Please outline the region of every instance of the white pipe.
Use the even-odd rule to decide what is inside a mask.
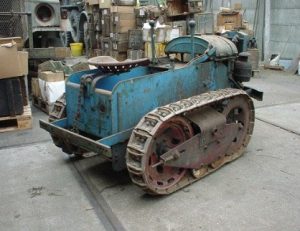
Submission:
[[[270,55],[270,33],[271,15],[271,1],[269,0],[265,0],[265,4],[264,25],[264,45],[263,43],[264,49],[264,61],[266,61],[269,59]]]

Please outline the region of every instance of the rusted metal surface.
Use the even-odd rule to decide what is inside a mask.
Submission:
[[[61,119],[66,117],[66,103],[65,94],[64,94],[56,100],[52,108],[49,112],[49,122],[52,122],[56,120]]]
[[[243,91],[235,89],[223,89],[196,96],[158,108],[146,115],[139,123],[134,130],[129,141],[127,151],[127,167],[133,182],[147,192],[153,194],[169,194],[194,182],[204,176],[214,171],[229,162],[239,157],[243,152],[249,141],[253,131],[254,121],[254,110],[253,103],[250,97]],[[189,112],[198,111],[201,119],[201,111],[207,107],[211,107],[223,115],[209,111],[219,123],[219,124],[212,123],[204,128],[204,132],[191,121],[188,117]],[[166,149],[159,150],[157,146],[173,141],[173,145],[165,145]],[[209,121],[208,117],[202,121],[191,116],[201,126],[205,120]],[[206,141],[201,140],[202,137],[206,137]],[[225,122],[222,117],[226,118]],[[177,121],[185,121],[180,123]],[[192,126],[193,130],[189,130]],[[181,152],[185,149],[185,153]],[[171,129],[169,134],[168,129]]]
[[[102,153],[104,156],[111,157],[107,154],[110,153],[110,147],[107,146],[87,137],[62,128],[54,125],[56,124],[54,123],[66,122],[64,118],[63,120],[52,123],[51,124],[44,121],[40,120],[40,127],[51,133],[52,138],[56,146],[61,147],[65,149],[64,151],[70,151],[69,155],[70,154],[72,154],[77,147],[71,144],[76,144],[83,148],[83,149],[92,151],[96,153]]]

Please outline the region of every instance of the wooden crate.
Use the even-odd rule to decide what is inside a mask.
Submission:
[[[107,37],[109,37],[111,32],[111,16],[109,14],[106,14],[102,15],[102,36]]]
[[[112,52],[111,56],[117,60],[119,61],[123,61],[127,59],[127,52],[123,52],[113,51]]]
[[[126,33],[131,29],[135,29],[136,25],[135,18],[136,20],[134,13],[123,13],[113,12],[111,15],[111,23],[110,30],[111,28],[111,33]]]
[[[131,49],[139,50],[144,49],[143,34],[143,30],[141,29],[133,29],[128,31],[128,47]]]
[[[111,56],[112,50],[112,43],[111,38],[107,37],[101,37],[101,52],[103,56]]]
[[[16,131],[18,130],[31,129],[32,127],[32,115],[30,105],[28,105],[24,107],[24,113],[21,115],[14,116],[0,117],[0,132]]]
[[[128,49],[128,33],[111,33],[112,49],[113,50],[120,52],[126,52]]]
[[[217,26],[224,26],[226,24],[232,23],[235,29],[236,28],[241,28],[242,26],[242,14],[240,12],[234,11],[232,12],[221,12],[217,14]]]
[[[170,0],[168,1],[167,2],[167,8],[166,13],[167,11],[167,16],[176,16],[186,14],[188,11],[188,7],[187,0]]]
[[[188,11],[191,13],[198,13],[203,11],[204,9],[203,0],[188,0]]]
[[[145,54],[143,50],[135,50],[129,49],[127,52],[127,58],[130,59],[135,60],[140,59],[145,57]]]

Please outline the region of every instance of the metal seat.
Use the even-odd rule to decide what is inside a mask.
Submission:
[[[94,65],[99,69],[105,73],[110,72],[116,73],[120,72],[124,72],[129,70],[132,68],[139,66],[147,66],[150,62],[151,61],[147,58],[140,59],[136,60],[127,59],[123,61],[119,61],[109,56],[98,56],[90,59],[88,61],[89,64]]]

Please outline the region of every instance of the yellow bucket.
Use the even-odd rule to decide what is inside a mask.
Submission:
[[[71,52],[72,56],[80,56],[82,55],[83,47],[83,43],[72,43],[70,44]]]

